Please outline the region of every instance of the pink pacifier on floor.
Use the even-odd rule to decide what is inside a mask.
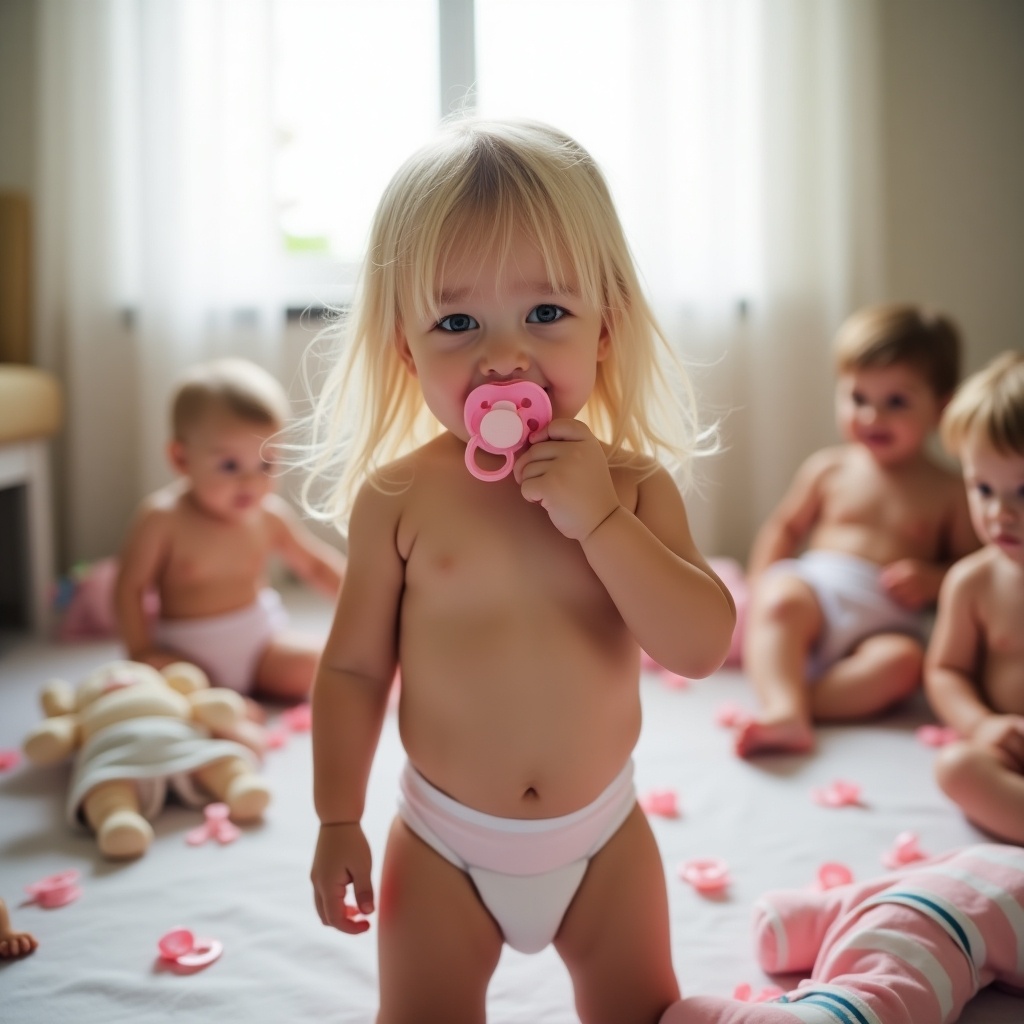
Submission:
[[[482,481],[492,482],[502,479],[510,473],[513,467],[515,454],[527,445],[530,434],[548,424],[552,417],[550,398],[540,386],[524,379],[483,384],[474,389],[467,398],[464,409],[464,421],[470,436],[465,455],[466,465],[472,475]],[[478,448],[495,455],[504,455],[505,463],[499,469],[492,471],[482,469],[476,462],[476,452]]]
[[[163,935],[158,942],[158,947],[161,958],[177,964],[182,967],[195,968],[206,966],[219,958],[223,951],[223,945],[219,940],[208,938],[196,938],[189,929],[178,927]]]
[[[27,891],[38,906],[49,909],[63,906],[75,900],[82,894],[82,889],[77,884],[80,876],[78,870],[70,869],[59,873],[51,875],[26,887]]]

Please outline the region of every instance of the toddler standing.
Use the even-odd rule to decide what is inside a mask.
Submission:
[[[680,675],[705,676],[722,664],[735,619],[731,597],[695,547],[678,487],[653,454],[690,456],[698,443],[688,391],[675,398],[665,375],[678,365],[650,313],[605,183],[591,157],[571,138],[539,123],[457,121],[398,171],[378,206],[357,300],[344,325],[346,353],[321,397],[320,476],[339,452],[348,461],[332,510],[344,516],[353,485],[348,571],[313,692],[314,790],[321,826],[311,875],[322,922],[352,934],[368,929],[367,915],[379,908],[380,1023],[484,1021],[487,987],[505,942],[528,953],[553,943],[572,976],[578,1015],[586,1023],[654,1022],[679,993],[671,962],[664,869],[650,828],[635,799],[631,756],[640,730],[640,649]],[[512,383],[512,395],[538,388],[550,403],[553,419],[525,417],[529,445],[508,475],[483,481],[467,467],[467,400],[480,386]],[[398,815],[388,838],[377,902],[371,876],[371,853],[361,826],[367,782],[396,667],[402,671],[398,726],[406,753]],[[508,458],[481,449],[473,457],[478,471],[498,477]]]
[[[276,555],[302,579],[333,599],[340,586],[345,562],[339,552],[307,531],[282,498],[272,492],[273,457],[270,440],[286,423],[291,412],[282,387],[267,371],[243,359],[220,359],[192,367],[179,382],[172,401],[172,436],[167,453],[179,479],[144,499],[121,553],[115,596],[120,634],[129,658],[161,668],[182,659],[204,668],[214,684],[256,696],[288,701],[305,698],[311,686],[321,646],[317,640],[287,630],[287,615],[276,592],[266,585],[269,558]],[[151,625],[144,611],[145,594],[155,589],[160,603],[159,621]]]
[[[929,647],[925,676],[927,693],[938,716],[962,735],[962,741],[943,748],[935,766],[941,787],[975,824],[1009,841],[1024,845],[1024,353],[1006,352],[964,383],[944,414],[941,427],[944,443],[961,460],[973,525],[985,546],[953,567],[942,587],[935,630]]]
[[[837,334],[837,420],[845,443],[816,452],[801,466],[787,494],[757,534],[750,558],[752,597],[745,639],[744,662],[762,706],[758,715],[738,731],[735,748],[742,757],[767,752],[805,752],[814,746],[813,721],[862,718],[880,712],[915,691],[921,680],[926,624],[922,612],[935,602],[947,566],[976,547],[960,480],[928,455],[925,447],[958,380],[960,336],[951,321],[906,304],[866,308],[848,319]]]

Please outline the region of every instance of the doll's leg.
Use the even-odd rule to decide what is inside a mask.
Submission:
[[[503,942],[499,929],[482,904],[468,876],[412,833],[404,823],[397,820],[391,828],[380,882],[378,926],[380,1009],[376,1024],[421,1024],[425,1021],[443,1021],[447,1024],[484,1024],[487,986],[500,958]]]
[[[821,608],[811,587],[799,578],[779,571],[761,579],[754,590],[746,630],[743,661],[761,704],[761,711],[754,720],[738,731],[735,751],[742,756],[768,752],[806,752],[814,747],[806,669],[807,657],[824,624]]]
[[[923,649],[917,640],[907,635],[890,633],[875,635],[861,642],[852,653],[841,659],[818,680],[810,691],[812,713],[815,720],[840,720],[865,718],[883,711],[912,694],[920,686],[923,661]]]
[[[254,771],[249,763],[241,758],[229,757],[217,761],[197,771],[196,776],[202,785],[218,800],[228,805],[231,819],[238,822],[246,822],[260,820],[270,800],[270,790],[265,780]]]
[[[31,933],[18,931],[12,928],[5,900],[0,899],[0,959],[15,959],[26,955],[34,951],[39,943]]]
[[[258,696],[268,699],[289,702],[304,700],[308,698],[323,647],[321,640],[293,631],[287,631],[275,636],[262,653],[256,669],[255,689]]]
[[[99,784],[86,795],[82,805],[86,820],[96,834],[98,847],[104,855],[113,859],[129,859],[141,856],[148,848],[153,838],[153,829],[140,812],[138,792],[134,783],[127,780],[118,780]]]
[[[566,914],[554,943],[573,980],[577,1012],[583,1024],[619,1024],[624,1021],[656,1023],[668,1006],[680,996],[671,961],[668,914],[663,864],[647,819],[635,806],[623,825],[590,862],[582,882]]]
[[[1024,845],[1024,775],[1001,760],[993,752],[965,742],[958,742],[942,749],[937,758],[935,768],[936,778],[941,788],[964,812],[972,822],[1002,839]]]

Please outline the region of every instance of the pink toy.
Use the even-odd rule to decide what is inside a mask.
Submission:
[[[789,890],[766,894],[755,904],[754,931],[759,964],[768,973],[801,973],[808,978],[775,1002],[753,1003],[703,995],[685,999],[667,1009],[660,1024],[797,1024],[801,1022],[877,1024],[951,1024],[959,1018],[968,1000],[993,981],[1020,993],[1024,983],[1024,848],[980,843],[871,880],[826,890]]]
[[[817,874],[816,887],[821,891],[848,884],[853,881],[853,874],[847,866],[837,862],[828,862],[821,865]]]
[[[891,870],[927,859],[928,854],[921,850],[917,834],[911,831],[905,831],[898,834],[891,849],[885,852],[881,858],[883,865]]]
[[[749,710],[732,701],[726,701],[719,705],[715,713],[715,724],[728,728],[740,728],[751,721],[753,716]]]
[[[727,865],[723,860],[715,858],[698,858],[687,861],[680,865],[679,872],[681,879],[687,882],[698,892],[702,894],[714,894],[723,891],[731,882]]]
[[[191,968],[203,967],[213,962],[220,957],[223,951],[223,945],[219,940],[208,938],[195,938],[192,932],[185,928],[177,928],[170,931],[160,938],[158,947],[161,958],[172,962],[182,967]]]
[[[844,780],[837,780],[827,786],[814,789],[812,795],[815,802],[822,806],[828,807],[861,806],[861,788],[858,784]]]
[[[552,417],[551,401],[542,387],[523,379],[479,385],[471,392],[466,401],[464,411],[465,425],[470,434],[465,457],[467,467],[472,475],[480,480],[490,482],[502,479],[510,473],[513,467],[515,454],[525,446],[531,433],[547,425]],[[504,455],[505,464],[496,471],[483,470],[476,462],[476,452],[478,448],[495,455]]]
[[[735,988],[732,997],[738,1001],[760,1003],[776,999],[783,994],[783,990],[775,986],[768,986],[755,993],[752,987],[747,983],[742,983]]]
[[[186,842],[190,845],[200,845],[211,839],[215,840],[223,845],[233,842],[241,835],[241,830],[229,820],[229,809],[226,804],[218,802],[209,804],[204,807],[205,823],[187,833]]]
[[[642,810],[647,814],[670,818],[675,818],[679,817],[677,794],[673,790],[665,789],[654,789],[639,797],[638,802]]]
[[[0,749],[0,771],[6,771],[18,766],[21,759],[19,751],[12,749]]]
[[[26,887],[26,891],[30,894],[34,903],[43,908],[52,909],[66,905],[75,900],[82,894],[82,889],[77,884],[80,876],[77,870],[71,869],[44,878]]]
[[[941,747],[958,740],[960,736],[956,729],[949,727],[934,725],[923,725],[916,729],[915,734],[918,740],[924,745],[934,747]]]

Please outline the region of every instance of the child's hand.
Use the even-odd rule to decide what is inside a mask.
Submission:
[[[932,563],[908,558],[891,563],[883,568],[880,578],[881,585],[886,592],[897,604],[912,610],[917,610],[935,602],[941,584],[943,572],[942,568]]]
[[[1016,715],[990,715],[982,720],[971,734],[971,741],[993,751],[1010,767],[1019,772],[1024,772],[1024,717]]]
[[[374,894],[370,876],[371,862],[370,848],[359,823],[321,824],[311,873],[316,907],[322,922],[349,934],[365,932],[370,926],[363,916],[374,911]],[[346,902],[346,892],[351,884],[356,904]]]
[[[524,499],[543,505],[553,525],[567,538],[583,542],[620,504],[612,481],[604,449],[586,425],[575,419],[557,419],[530,436],[531,446],[515,463],[514,474]]]

